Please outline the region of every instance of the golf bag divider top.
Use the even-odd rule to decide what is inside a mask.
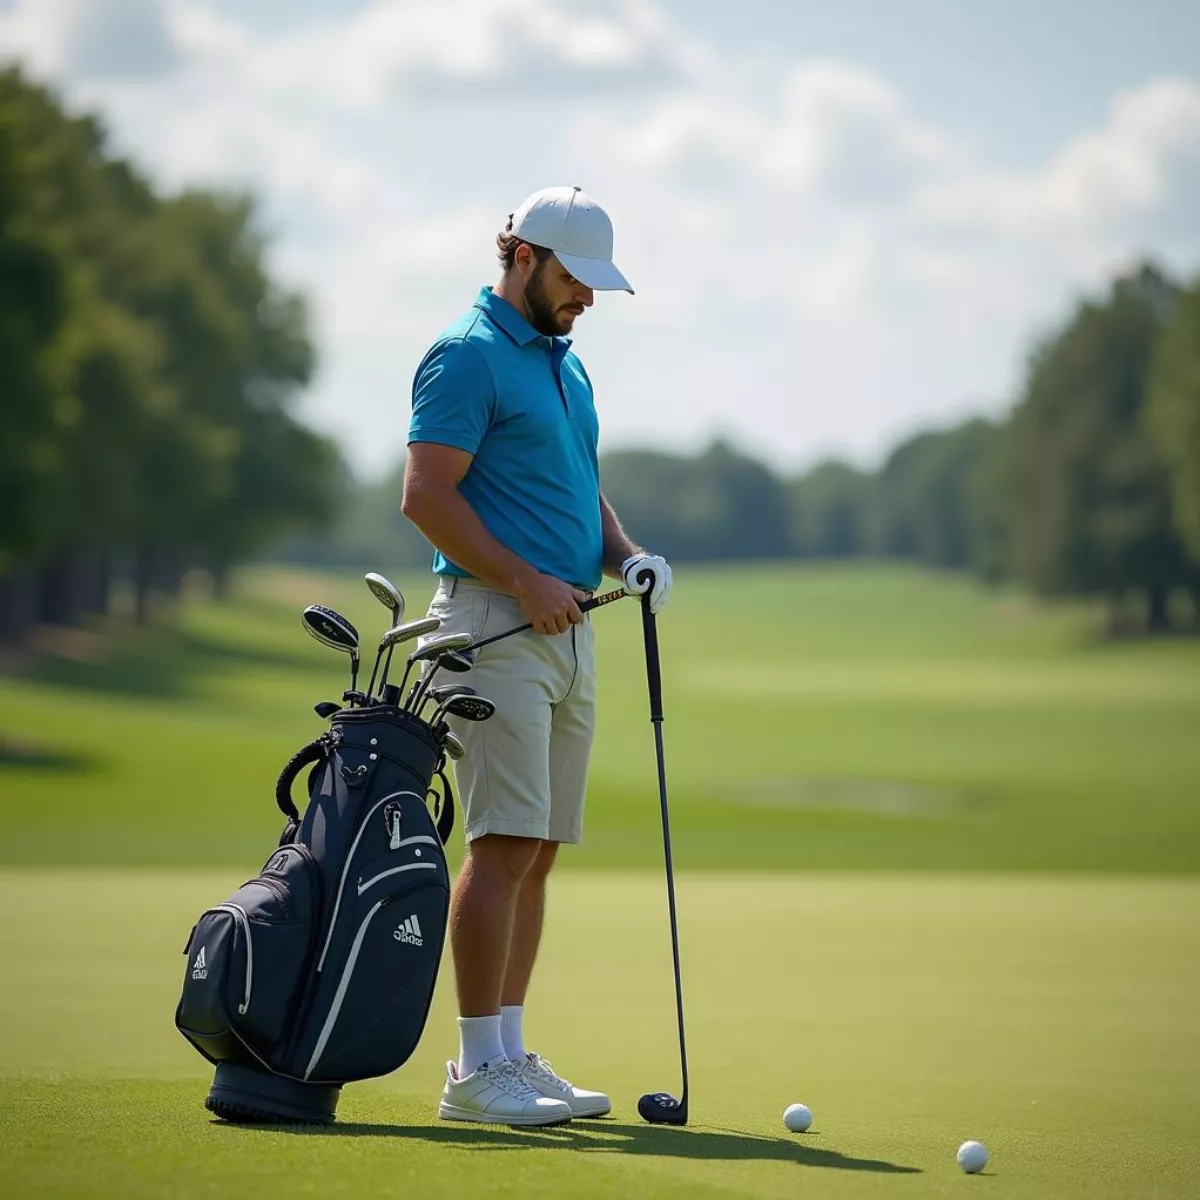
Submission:
[[[389,1073],[407,1061],[419,1041],[428,1015],[444,941],[449,901],[449,877],[443,846],[453,826],[453,796],[443,770],[443,742],[428,725],[393,707],[340,709],[327,732],[292,758],[279,778],[275,798],[289,820],[283,836],[258,875],[200,917],[188,940],[183,992],[175,1017],[177,1028],[217,1070],[205,1107],[228,1120],[332,1122],[342,1084]],[[308,803],[302,817],[290,795],[292,783],[309,764]],[[428,806],[434,774],[442,780],[437,823]]]

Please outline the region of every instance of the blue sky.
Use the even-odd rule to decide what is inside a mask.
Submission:
[[[688,450],[721,432],[790,471],[832,452],[871,464],[904,433],[1010,403],[1030,341],[1117,270],[1148,252],[1182,275],[1200,269],[1200,4],[1046,0],[783,3],[754,0],[377,0],[373,3],[256,0],[0,0],[0,51],[62,88],[72,105],[99,108],[120,145],[167,187],[193,183],[250,187],[260,196],[278,272],[311,296],[323,369],[303,409],[316,424],[338,431],[354,464],[369,474],[387,468],[403,446],[412,371],[429,341],[492,277],[491,236],[524,194],[548,183],[579,183],[610,209],[619,261],[638,296],[604,296],[577,325],[576,345],[597,385],[604,446],[653,443]]]

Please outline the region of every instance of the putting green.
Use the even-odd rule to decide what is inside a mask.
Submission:
[[[0,1150],[6,1194],[17,1196],[226,1196],[254,1190],[323,1196],[441,1196],[834,1197],[963,1195],[972,1188],[1007,1197],[1195,1196],[1193,1152],[1199,1125],[1200,883],[1184,880],[852,875],[688,875],[679,883],[693,1077],[692,1125],[683,1130],[649,1128],[634,1113],[639,1093],[679,1087],[662,879],[604,871],[555,879],[543,960],[531,999],[529,1040],[571,1077],[614,1094],[613,1118],[543,1132],[442,1126],[434,1116],[443,1060],[455,1047],[448,969],[422,1046],[410,1064],[387,1080],[348,1087],[332,1130],[248,1130],[213,1122],[201,1106],[211,1072],[171,1027],[185,937],[198,910],[226,895],[249,871],[15,870],[0,873],[0,955],[6,984],[0,994]],[[958,1143],[980,1138],[993,1154],[986,1180],[965,1178],[953,1161]],[[795,1099],[815,1110],[810,1134],[787,1135],[779,1115]]]

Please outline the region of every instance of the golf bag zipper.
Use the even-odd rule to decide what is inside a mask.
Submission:
[[[373,816],[383,806],[401,796],[411,796],[424,801],[415,791],[405,790],[392,793],[382,798],[373,805],[362,822],[345,857],[332,912],[321,953],[316,968],[317,973],[322,972],[335,929],[350,868],[362,837],[369,827]]]
[[[248,1010],[252,993],[253,971],[253,947],[249,919],[244,909],[235,904],[228,902],[215,906],[216,910],[229,912],[242,929],[245,938],[246,948],[246,968],[243,1000],[238,1010],[239,1015],[245,1015]]]
[[[349,983],[354,971],[364,938],[369,924],[381,907],[388,903],[392,897],[384,897],[371,908],[360,924],[326,1020],[304,1074],[305,1081],[310,1078],[324,1050],[341,1010]]]

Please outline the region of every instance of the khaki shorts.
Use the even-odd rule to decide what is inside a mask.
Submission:
[[[463,682],[497,704],[493,718],[477,723],[451,717],[447,722],[466,747],[466,757],[454,765],[467,842],[493,833],[567,843],[581,843],[587,772],[594,732],[595,702],[595,634],[590,618],[560,635],[547,636],[528,630],[478,650],[474,668],[459,675],[440,670],[432,685]],[[469,632],[474,642],[526,623],[518,600],[477,580],[443,576],[427,612],[442,621],[438,634]]]

